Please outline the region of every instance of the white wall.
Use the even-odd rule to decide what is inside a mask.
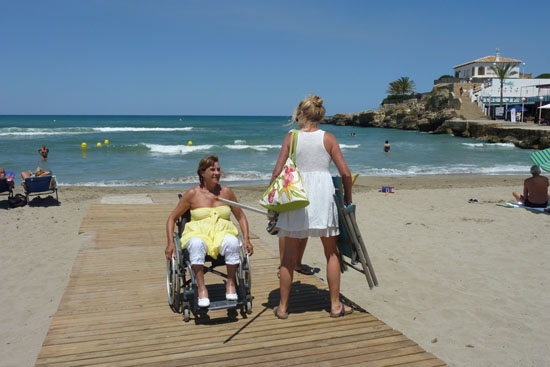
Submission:
[[[454,70],[460,72],[460,77],[465,78],[469,78],[473,76],[478,77],[476,76],[483,77],[491,77],[497,75],[491,71],[490,68],[494,64],[491,62],[477,62],[479,63],[474,63],[466,65]],[[512,72],[513,70],[517,73],[511,78],[519,78],[520,68],[520,63],[510,63],[513,64]],[[485,67],[485,74],[480,76],[479,72],[479,67]],[[472,68],[475,68],[473,75],[472,73]],[[502,64],[507,64],[505,63],[497,63],[497,65]]]

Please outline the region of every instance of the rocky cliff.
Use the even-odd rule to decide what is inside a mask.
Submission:
[[[413,99],[399,104],[384,104],[377,110],[371,110],[350,114],[337,114],[332,117],[325,119],[324,123],[346,126],[390,128],[428,132],[438,134],[451,134],[461,137],[478,139],[490,142],[510,142],[521,148],[542,149],[550,147],[550,128],[541,127],[530,125],[522,125],[491,121],[467,121],[459,119],[457,111],[460,107],[460,102],[448,88],[442,88],[423,95],[420,100]]]

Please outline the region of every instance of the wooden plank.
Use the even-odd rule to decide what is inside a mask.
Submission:
[[[302,365],[337,366],[354,365],[383,366],[409,365],[413,367],[444,366],[445,363],[425,351],[398,331],[392,329],[374,316],[365,312],[356,312],[343,318],[334,319],[328,318],[329,295],[327,285],[315,277],[296,274],[289,306],[292,316],[287,320],[277,320],[271,310],[279,301],[279,285],[276,273],[279,257],[260,242],[255,242],[255,255],[251,258],[253,282],[254,312],[246,318],[228,319],[226,311],[210,311],[211,321],[205,324],[183,323],[181,315],[172,313],[168,307],[165,287],[164,226],[166,218],[172,207],[163,205],[92,205],[78,230],[90,239],[79,251],[66,289],[37,359],[36,365],[74,366],[93,365],[128,366],[147,365],[162,366],[198,365],[205,366],[285,366]],[[212,274],[207,274],[206,280],[211,298],[224,297],[224,287],[220,278]]]

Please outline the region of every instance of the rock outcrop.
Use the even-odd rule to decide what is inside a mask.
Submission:
[[[424,94],[420,100],[413,99],[397,104],[384,104],[377,110],[371,110],[350,114],[338,114],[326,119],[323,123],[346,126],[389,128],[408,130],[415,130],[437,134],[451,134],[460,137],[480,139],[489,142],[505,142],[512,143],[521,148],[544,149],[550,147],[550,128],[546,129],[534,126],[521,126],[504,122],[484,121],[469,121],[461,120],[457,112],[460,108],[460,100],[451,93],[451,88],[440,88],[428,93]]]

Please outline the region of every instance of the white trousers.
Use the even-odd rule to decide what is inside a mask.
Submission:
[[[228,265],[235,265],[240,263],[240,243],[236,236],[232,235],[226,235],[223,240],[219,253],[221,255],[225,257],[225,263]],[[192,237],[188,242],[186,247],[189,254],[191,265],[204,265],[206,253],[206,245],[200,237]]]

